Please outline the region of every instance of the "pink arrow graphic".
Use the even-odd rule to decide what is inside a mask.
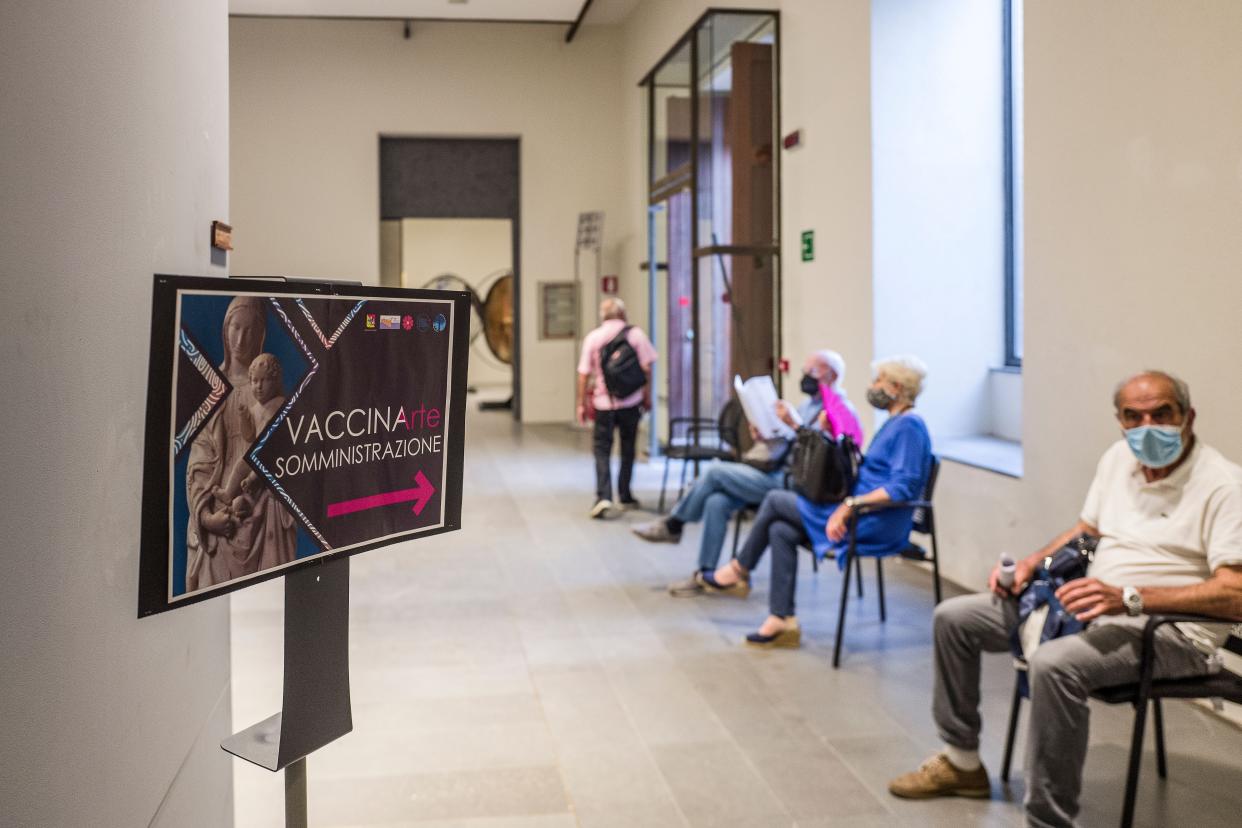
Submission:
[[[326,515],[331,518],[399,503],[414,501],[411,511],[420,516],[435,491],[434,487],[420,470],[414,477],[415,487],[329,504]]]

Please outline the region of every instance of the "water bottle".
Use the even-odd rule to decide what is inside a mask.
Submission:
[[[1016,571],[1016,563],[1012,557],[1002,554],[998,563],[998,584],[1006,590],[1010,590],[1014,583]]]

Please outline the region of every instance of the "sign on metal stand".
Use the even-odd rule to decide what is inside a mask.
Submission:
[[[362,551],[460,529],[466,371],[469,341],[469,294],[459,291],[406,290],[314,281],[199,278],[155,276],[149,373],[138,610],[139,618],[179,608],[276,577],[285,576],[283,701],[281,711],[223,740],[223,750],[269,770],[285,772],[287,826],[307,825],[307,755],[352,731],[348,661],[349,557]]]

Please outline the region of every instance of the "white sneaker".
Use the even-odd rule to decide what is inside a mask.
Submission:
[[[608,517],[613,508],[613,503],[607,499],[600,499],[594,504],[589,513],[591,518],[596,519],[602,519]]]

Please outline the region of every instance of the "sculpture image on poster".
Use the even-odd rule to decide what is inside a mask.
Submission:
[[[188,599],[208,596],[286,569],[302,561],[457,528],[460,514],[460,452],[450,449],[465,406],[460,386],[454,399],[455,376],[464,383],[464,352],[456,325],[467,299],[448,292],[391,290],[382,296],[297,293],[291,284],[261,292],[227,289],[237,282],[197,289],[175,283],[198,284],[208,280],[157,277],[156,301],[167,305],[174,324],[155,319],[153,334],[140,615],[171,608]],[[153,506],[152,456],[162,444],[167,482],[164,515]],[[161,440],[150,432],[161,414],[168,425]],[[163,595],[153,595],[154,568],[162,575]],[[166,557],[155,564],[156,547],[166,549]],[[165,381],[170,394],[159,399]],[[158,544],[157,523],[165,541]]]

